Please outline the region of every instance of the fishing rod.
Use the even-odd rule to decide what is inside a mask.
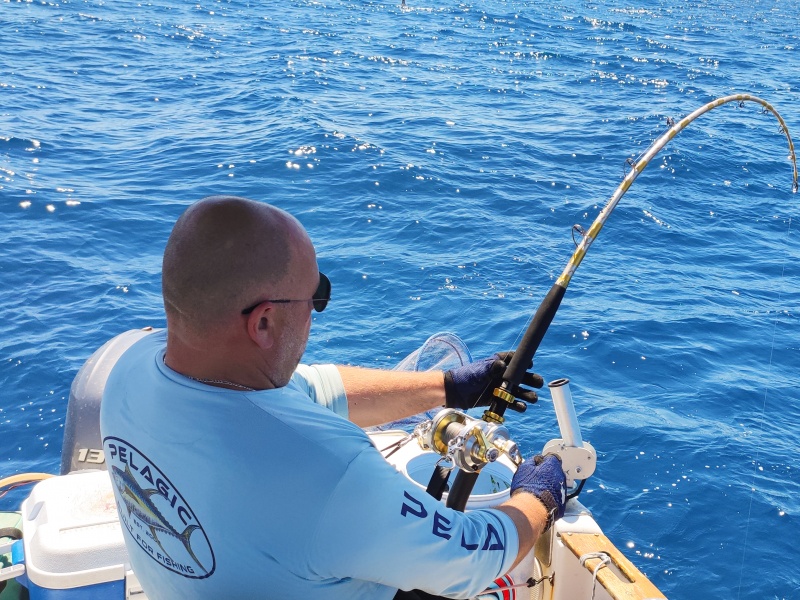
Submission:
[[[793,166],[793,192],[798,193],[798,170],[795,150],[787,125],[776,109],[763,99],[747,94],[736,94],[717,99],[704,105],[676,123],[669,120],[670,128],[651,145],[637,161],[629,161],[632,167],[618,186],[608,202],[596,218],[589,230],[582,234],[582,238],[563,271],[537,309],[522,339],[504,373],[502,383],[493,390],[493,400],[481,419],[489,423],[500,424],[504,423],[504,413],[508,409],[523,413],[526,409],[526,404],[516,398],[515,394],[547,330],[552,322],[575,272],[612,212],[638,176],[647,166],[655,155],[680,132],[698,117],[715,108],[731,102],[738,102],[741,107],[746,102],[753,102],[762,106],[762,112],[774,114],[780,125],[780,132],[784,134],[788,142],[789,156]],[[446,506],[463,511],[480,472],[459,470],[448,496]]]

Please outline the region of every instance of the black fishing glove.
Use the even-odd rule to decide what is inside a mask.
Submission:
[[[444,372],[444,382],[446,398],[445,406],[449,408],[456,408],[464,410],[477,406],[488,406],[493,398],[493,390],[500,385],[504,373],[508,364],[514,355],[514,351],[495,353],[492,357],[476,361]],[[543,384],[543,377],[531,372],[526,372],[521,383],[527,386],[541,388]],[[536,402],[537,396],[533,390],[518,387],[514,394],[518,398],[527,402]],[[528,368],[532,368],[532,361]]]
[[[545,532],[549,529],[554,521],[563,517],[566,503],[566,478],[561,466],[561,459],[552,453],[545,456],[537,455],[530,460],[523,462],[518,468],[512,479],[511,490],[512,496],[518,489],[532,494],[538,498],[548,511],[548,517],[545,528]]]

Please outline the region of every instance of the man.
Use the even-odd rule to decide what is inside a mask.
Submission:
[[[325,365],[299,365],[309,335],[312,309],[323,310],[330,296],[330,281],[318,271],[314,247],[299,221],[275,207],[237,197],[209,197],[191,206],[178,220],[165,249],[162,278],[168,330],[142,339],[122,356],[108,379],[101,410],[101,430],[131,564],[149,598],[392,599],[400,589],[416,589],[457,598],[473,596],[525,557],[551,517],[563,516],[564,475],[556,458],[524,463],[515,476],[510,500],[496,509],[457,513],[425,494],[385,461],[360,428],[415,414],[442,405],[462,407],[475,403],[496,375],[497,359],[484,360],[450,372],[407,373]]]

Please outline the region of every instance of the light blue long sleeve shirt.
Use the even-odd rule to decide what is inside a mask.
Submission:
[[[255,598],[333,600],[390,600],[398,589],[417,589],[461,599],[477,594],[510,568],[519,550],[516,529],[508,516],[497,510],[453,511],[432,498],[385,461],[363,430],[347,420],[347,400],[338,370],[332,365],[300,366],[287,387],[255,392],[237,391],[204,385],[172,371],[164,364],[165,332],[148,335],[125,352],[110,374],[101,409],[101,431],[131,564],[149,598]]]

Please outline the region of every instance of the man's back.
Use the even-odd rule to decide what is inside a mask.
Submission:
[[[297,592],[305,588],[309,598],[331,583],[306,570],[320,516],[318,507],[325,504],[324,491],[333,489],[347,466],[346,460],[320,446],[331,423],[347,428],[349,424],[289,387],[252,394],[202,386],[170,372],[161,360],[163,342],[156,333],[135,346],[122,359],[110,377],[103,403],[102,424],[104,443],[123,525],[131,535],[126,538],[132,563],[150,598],[205,597],[305,597]],[[275,410],[271,412],[252,402],[251,396],[269,396]],[[300,492],[312,477],[316,495]],[[253,465],[266,475],[262,480],[253,481]],[[388,589],[382,596],[391,597],[394,591]],[[311,431],[316,439],[305,436]]]

